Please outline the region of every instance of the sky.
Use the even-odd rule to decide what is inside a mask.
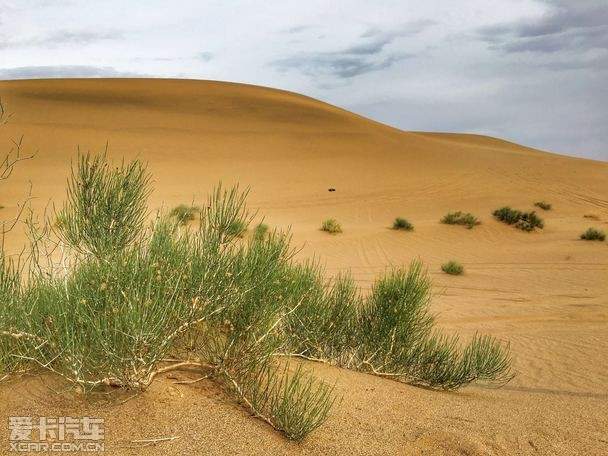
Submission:
[[[405,130],[466,132],[495,136],[537,148],[565,154],[608,161],[608,0],[360,0],[264,0],[81,1],[69,0],[0,0],[0,79],[56,77],[155,77],[209,79],[248,83],[284,89],[307,95]]]

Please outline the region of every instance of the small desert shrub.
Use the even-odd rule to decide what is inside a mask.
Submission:
[[[342,231],[341,225],[334,219],[326,219],[322,224],[321,230],[333,234],[341,233]]]
[[[189,222],[195,220],[196,216],[201,213],[200,207],[196,206],[189,206],[181,204],[172,209],[169,213],[169,217],[174,217],[180,225],[185,225]]]
[[[522,213],[521,211],[513,209],[507,206],[508,207],[503,207],[494,211],[493,214],[494,217],[503,222],[509,224],[515,224],[520,220]]]
[[[536,215],[534,211],[526,213],[522,213],[519,221],[515,224],[516,228],[520,229],[524,231],[532,231],[536,228],[540,229],[544,228],[544,223],[542,219]]]
[[[461,275],[464,271],[464,267],[459,263],[455,261],[450,261],[446,263],[444,263],[441,267],[442,271],[448,274],[453,275]]]
[[[581,234],[580,238],[584,240],[593,240],[604,241],[606,237],[605,233],[602,231],[595,228],[589,228],[582,234]]]
[[[258,241],[262,240],[267,236],[269,228],[267,224],[262,223],[258,223],[260,224],[256,225],[253,231],[253,238]]]
[[[464,213],[460,211],[448,213],[441,219],[441,223],[448,224],[464,225],[469,229],[471,229],[475,226],[481,223],[473,214],[469,213]]]
[[[228,235],[235,237],[243,237],[243,236],[247,230],[247,223],[241,220],[234,220],[229,226],[227,232]]]
[[[413,225],[407,220],[403,218],[399,217],[394,220],[393,225],[393,229],[396,230],[402,230],[409,231],[413,230]]]
[[[534,211],[527,213],[507,207],[503,207],[494,211],[493,213],[494,217],[501,221],[510,225],[515,225],[515,227],[524,231],[533,231],[536,227],[541,229],[544,227],[544,223],[542,219],[536,215]]]
[[[534,203],[534,206],[538,207],[544,210],[551,210],[552,206],[551,204],[543,201],[539,201]]]

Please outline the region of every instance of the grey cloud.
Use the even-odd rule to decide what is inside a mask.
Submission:
[[[374,55],[382,51],[385,46],[393,40],[393,38],[388,36],[384,36],[373,40],[367,43],[352,46],[342,51],[335,53],[336,54],[367,55]]]
[[[204,62],[208,62],[213,59],[214,56],[213,53],[209,52],[200,52],[197,56],[198,59]]]
[[[363,38],[379,36],[390,36],[395,37],[413,35],[420,33],[432,26],[437,24],[436,20],[424,19],[422,20],[412,21],[403,24],[396,29],[388,32],[379,28],[371,28],[361,35]]]
[[[338,51],[309,53],[304,53],[273,61],[272,65],[282,71],[295,69],[309,76],[331,76],[345,79],[355,77],[367,73],[387,68],[400,60],[413,57],[410,53],[393,53],[383,56],[384,48],[398,38],[418,34],[435,23],[431,21],[417,21],[405,24],[401,28],[389,32],[371,29],[361,35],[363,41]]]
[[[60,65],[56,66],[29,66],[0,69],[0,79],[24,79],[41,78],[92,77],[141,77],[145,76],[144,74],[119,71],[112,67],[101,67],[81,65]]]
[[[449,100],[443,99],[429,99],[426,94],[403,96],[398,96],[393,99],[350,106],[355,112],[359,112],[383,122],[413,131],[436,131],[484,134],[510,140],[522,144],[546,150],[608,161],[608,132],[605,127],[606,120],[604,102],[608,94],[603,87],[603,80],[585,81],[586,89],[597,97],[597,101],[590,102],[574,93],[580,84],[576,77],[559,89],[567,94],[563,97],[547,98],[546,81],[541,80],[529,88],[515,82],[490,96],[484,93]]]
[[[373,62],[359,56],[341,55],[317,54],[300,57],[294,57],[276,61],[274,64],[279,68],[284,70],[295,68],[308,76],[329,75],[341,78],[350,78],[389,67],[397,61],[409,57],[405,55],[397,56],[391,56]]]
[[[118,31],[93,32],[89,31],[80,31],[60,30],[47,35],[18,40],[6,40],[0,41],[0,49],[22,48],[29,47],[54,47],[64,45],[87,45],[92,43],[101,41],[121,39],[123,36],[122,32]]]
[[[608,3],[604,0],[544,0],[549,4],[550,10],[540,18],[483,27],[477,31],[481,39],[489,43],[491,49],[498,50],[508,53],[518,53],[525,52],[551,54],[564,50],[575,50],[579,52],[584,52],[595,49],[608,50]]]
[[[539,20],[530,22],[524,22],[517,27],[517,34],[521,37],[536,37],[554,34],[577,28],[581,28],[602,27],[608,25],[608,4],[603,0],[546,0],[553,7],[552,11]]]
[[[309,25],[300,25],[298,26],[294,26],[284,30],[281,32],[288,34],[296,34],[314,28],[313,26]]]

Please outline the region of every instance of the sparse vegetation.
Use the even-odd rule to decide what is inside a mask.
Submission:
[[[247,230],[247,224],[245,221],[241,220],[233,220],[228,227],[227,232],[228,235],[234,237],[243,237],[245,233]]]
[[[544,223],[542,219],[536,215],[535,211],[529,212],[524,212],[507,207],[503,207],[494,211],[493,216],[499,220],[510,225],[514,225],[515,227],[524,231],[532,231],[536,228],[540,229],[544,228]]]
[[[400,230],[409,231],[413,230],[413,225],[407,220],[403,218],[399,217],[398,217],[394,220],[393,225],[393,229],[396,230]]]
[[[22,138],[16,141],[12,141],[12,145],[10,151],[0,156],[0,183],[10,177],[18,163],[33,158],[33,155],[23,155],[22,146]],[[23,202],[17,203],[17,215],[11,220],[0,220],[0,248],[2,247],[3,241],[3,236],[13,229],[22,216],[26,205],[24,204],[28,201],[27,199]],[[0,126],[6,124],[10,115],[5,109],[4,105],[0,98]],[[3,257],[3,253],[0,249],[0,261]],[[4,206],[0,205],[0,209],[4,209]]]
[[[441,223],[454,225],[461,225],[465,226],[469,229],[471,229],[475,226],[481,223],[473,214],[469,213],[464,213],[460,211],[448,213],[441,219]]]
[[[606,237],[605,233],[601,230],[594,228],[589,228],[579,237],[583,240],[594,240],[603,241],[607,238]]]
[[[538,207],[546,211],[551,210],[552,206],[551,204],[543,201],[539,201],[534,203],[534,206]]]
[[[192,205],[190,206],[184,204],[180,204],[172,209],[169,213],[169,217],[173,217],[177,220],[179,224],[184,225],[188,224],[188,222],[195,220],[196,216],[201,213],[200,207]]]
[[[322,224],[321,230],[333,234],[341,233],[342,231],[341,225],[335,219],[331,218],[324,221]]]
[[[60,213],[67,220],[51,230],[29,222],[32,264],[25,278],[20,267],[0,256],[0,375],[40,368],[56,374],[85,392],[110,386],[145,390],[159,374],[180,369],[194,369],[221,385],[255,416],[294,440],[301,440],[325,421],[335,401],[335,390],[302,367],[295,369],[287,357],[304,357],[428,387],[451,390],[475,381],[501,383],[511,379],[509,350],[490,336],[478,336],[462,347],[457,338],[439,334],[429,311],[431,292],[429,277],[420,263],[390,272],[376,281],[369,296],[360,297],[352,278],[342,274],[328,283],[318,263],[296,263],[288,234],[274,231],[249,242],[235,242],[238,235],[251,220],[245,204],[247,192],[217,187],[210,195],[197,230],[178,230],[179,219],[161,214],[147,227],[144,222],[150,178],[144,165],[137,161],[110,168],[104,156],[92,157],[80,157],[70,179],[68,198]],[[60,246],[65,255],[58,259],[48,253],[47,245]],[[97,221],[106,231],[91,225]]]
[[[253,231],[253,238],[256,240],[261,241],[265,239],[268,233],[269,228],[267,224],[262,223],[258,223],[260,224],[256,225]]]
[[[461,264],[453,260],[443,264],[441,267],[442,271],[448,274],[453,275],[459,275],[463,274],[464,270],[464,268]]]

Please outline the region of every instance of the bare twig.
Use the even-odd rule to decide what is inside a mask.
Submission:
[[[196,383],[203,380],[208,379],[212,377],[212,374],[208,374],[196,379],[177,381],[173,383],[176,384],[183,384],[187,385]]]
[[[177,436],[170,436],[168,437],[163,437],[144,439],[139,439],[130,441],[131,444],[145,444],[141,446],[144,447],[157,444],[158,443],[176,440],[177,439],[181,437]]]

